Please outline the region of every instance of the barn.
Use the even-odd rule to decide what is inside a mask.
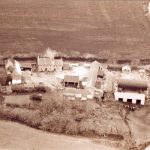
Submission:
[[[148,84],[146,80],[137,80],[133,79],[135,80],[125,79],[118,79],[118,80],[115,86],[115,93],[114,91],[115,100],[119,101],[128,102],[135,104],[139,104],[144,105],[145,101],[145,100],[148,96]]]
[[[64,77],[64,81],[63,82],[65,87],[72,87],[79,88],[79,76],[69,75],[65,75]]]

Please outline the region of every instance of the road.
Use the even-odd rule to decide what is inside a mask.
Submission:
[[[91,140],[86,138],[74,137],[49,133],[37,130],[18,123],[5,121],[0,121],[0,150],[79,150],[83,149],[90,150],[116,150],[116,148],[110,147],[104,146],[106,145],[101,145],[98,143],[91,142],[93,141]]]

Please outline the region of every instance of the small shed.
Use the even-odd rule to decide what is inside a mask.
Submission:
[[[77,88],[79,87],[79,76],[67,75],[65,75],[64,78],[64,86],[66,87],[68,86],[71,87],[69,86]]]
[[[70,70],[71,68],[69,64],[70,63],[63,63],[63,70]]]
[[[123,67],[122,68],[122,73],[128,73],[126,74],[131,73],[131,68],[129,66],[125,66]]]

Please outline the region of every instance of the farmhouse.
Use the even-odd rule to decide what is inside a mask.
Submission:
[[[63,82],[65,87],[69,87],[67,86],[72,87],[79,88],[79,76],[67,75],[64,76],[64,81]]]
[[[49,57],[42,57],[38,56],[37,61],[38,71],[40,72],[45,71],[49,72],[54,71],[55,68],[54,67],[55,63],[54,65],[54,59],[53,59]]]
[[[123,79],[118,79],[117,83],[115,85],[115,93],[114,91],[115,100],[120,101],[126,102],[130,102],[134,104],[139,104],[144,105],[145,101],[145,100],[148,96],[148,85],[146,80],[139,80]]]

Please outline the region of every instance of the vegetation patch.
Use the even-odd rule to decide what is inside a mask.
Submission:
[[[100,137],[112,139],[117,140],[123,140],[124,138],[121,129],[123,127],[118,128],[118,121],[122,121],[120,118],[120,120],[113,118],[117,129],[112,129],[114,125],[112,123],[112,116],[110,116],[108,112],[103,107],[93,100],[89,101],[73,101],[67,100],[60,96],[55,94],[56,93],[48,93],[43,96],[43,97],[42,101],[37,104],[32,103],[32,110],[31,107],[13,107],[1,105],[0,110],[0,118],[3,119],[11,120],[20,122],[26,124],[35,128],[56,133],[61,133],[73,135],[79,135],[91,137]],[[119,116],[119,111],[115,109],[110,113],[114,113],[114,115]],[[112,106],[113,107],[116,105]]]

